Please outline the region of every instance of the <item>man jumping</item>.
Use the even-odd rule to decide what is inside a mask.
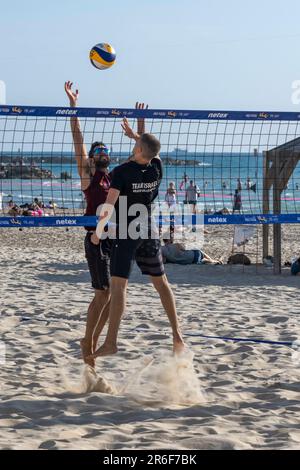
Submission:
[[[89,365],[94,366],[94,360],[88,357],[97,349],[97,342],[103,328],[108,318],[110,294],[109,292],[110,274],[109,267],[110,261],[108,255],[103,253],[99,246],[92,243],[91,238],[95,231],[95,227],[84,227],[87,231],[84,244],[85,248],[85,255],[87,260],[94,292],[94,297],[89,306],[87,316],[85,335],[81,342],[81,347],[83,359]],[[71,117],[71,128],[78,170],[81,182],[81,188],[84,194],[86,201],[86,210],[85,215],[91,216],[96,214],[97,209],[99,205],[104,203],[107,197],[111,181],[111,178],[108,172],[108,168],[110,161],[109,150],[105,144],[101,142],[93,142],[88,154],[84,141],[80,126],[80,122],[78,117]],[[69,81],[65,83],[65,90],[70,101],[70,107],[76,107],[79,95],[78,90],[72,91],[72,83]]]
[[[135,259],[142,273],[149,275],[154,286],[158,292],[172,328],[173,338],[173,352],[179,352],[185,348],[178,322],[174,297],[165,274],[164,269],[159,238],[149,237],[151,231],[151,205],[157,196],[160,183],[162,179],[162,163],[158,155],[160,148],[160,143],[153,135],[145,133],[141,135],[134,133],[125,118],[122,126],[126,135],[136,141],[130,161],[114,169],[111,186],[107,197],[106,204],[101,208],[100,217],[106,224],[109,219],[107,212],[111,213],[114,207],[116,209],[117,237],[113,242],[111,256],[111,299],[109,311],[109,326],[105,342],[90,358],[94,359],[99,356],[111,355],[117,352],[117,338],[122,315],[125,309],[128,280]],[[142,223],[138,222],[138,218],[132,215],[126,217],[127,236],[123,238],[118,223],[120,216],[124,219],[124,215],[119,209],[119,196],[127,196],[128,213],[132,212],[136,203],[144,206],[147,213],[146,226],[150,221],[150,231],[148,231],[148,239],[129,237],[130,226],[136,221],[141,233],[143,230]],[[93,234],[93,242],[98,243],[101,236],[101,229]]]
[[[85,239],[85,253],[94,290],[94,297],[88,308],[85,336],[81,341],[81,349],[84,362],[94,367],[95,360],[89,356],[96,350],[99,337],[108,319],[110,295],[109,287],[110,283],[110,268],[109,249],[105,250],[104,245],[100,250],[98,239],[94,245],[95,227],[85,227],[87,233]],[[97,207],[104,203],[107,197],[111,181],[111,173],[108,173],[108,167],[110,163],[109,150],[103,142],[94,142],[91,146],[90,151],[87,153],[78,117],[71,117],[71,127],[79,175],[81,180],[81,188],[85,196],[87,206],[85,215],[90,216],[96,215]],[[78,89],[74,92],[72,88],[73,83],[69,81],[65,83],[65,90],[70,101],[70,107],[76,107],[79,95]],[[143,118],[137,120],[137,126],[138,132],[143,133],[145,128],[145,123]],[[144,103],[136,103],[136,109],[144,109]]]

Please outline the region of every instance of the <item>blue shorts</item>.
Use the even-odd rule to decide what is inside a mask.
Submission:
[[[200,264],[203,258],[204,257],[202,252],[200,251],[202,250],[193,250],[194,254],[194,257],[193,264]]]

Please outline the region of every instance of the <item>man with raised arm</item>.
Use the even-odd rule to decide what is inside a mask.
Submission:
[[[172,328],[174,353],[184,350],[184,344],[179,327],[174,297],[165,274],[164,269],[159,238],[153,235],[151,223],[151,206],[158,194],[159,187],[162,177],[162,162],[158,156],[160,149],[160,143],[155,136],[145,133],[141,135],[133,133],[125,117],[122,126],[127,136],[136,140],[131,159],[127,162],[114,169],[111,186],[106,202],[100,212],[100,223],[97,228],[97,232],[93,234],[93,242],[97,243],[101,237],[105,224],[110,220],[115,207],[117,214],[116,218],[117,226],[117,237],[113,242],[111,254],[111,298],[109,314],[109,327],[104,344],[93,354],[92,358],[113,354],[117,352],[117,338],[122,315],[125,309],[128,280],[134,260],[136,261],[142,273],[149,275],[154,286],[158,292]],[[124,195],[126,199],[128,212],[124,213],[122,206]],[[144,218],[136,217],[136,212],[143,213]],[[136,237],[137,232],[144,233],[143,237]],[[147,231],[146,239],[143,239],[145,232],[145,226]],[[124,238],[124,227],[125,223],[126,233]]]
[[[87,232],[85,239],[85,252],[91,277],[92,285],[94,289],[94,297],[88,308],[85,336],[81,341],[81,349],[84,362],[94,367],[94,359],[89,356],[96,350],[99,337],[108,319],[110,294],[109,288],[110,280],[110,263],[107,246],[100,249],[97,239],[96,245],[93,242],[93,236],[95,231],[95,227],[85,227]],[[109,154],[109,150],[103,142],[93,142],[88,153],[85,145],[78,117],[71,117],[71,128],[77,163],[79,176],[81,181],[81,188],[85,196],[87,206],[85,215],[91,216],[96,215],[97,207],[105,202],[111,182],[111,174],[107,172],[110,161]],[[73,83],[69,81],[65,83],[65,90],[70,101],[70,107],[76,107],[79,95],[78,89],[74,92],[72,88]],[[137,119],[138,132],[144,133],[144,119]],[[136,109],[144,109],[144,104],[136,102]]]
[[[110,262],[108,254],[104,254],[99,245],[94,245],[90,239],[95,231],[95,227],[87,227],[84,228],[87,230],[84,244],[85,248],[85,253],[94,290],[94,297],[88,308],[85,335],[81,342],[81,347],[83,359],[89,365],[94,366],[94,361],[88,357],[96,350],[98,338],[108,318],[110,294],[109,292],[110,274],[109,266]],[[80,121],[78,117],[71,117],[71,128],[78,170],[81,182],[81,188],[84,194],[86,201],[86,210],[85,215],[91,216],[96,215],[97,207],[104,203],[107,197],[111,181],[111,177],[108,172],[108,168],[110,161],[109,150],[103,142],[97,141],[92,143],[89,152],[87,152],[80,126]],[[65,83],[65,90],[70,102],[70,107],[76,107],[78,102],[79,92],[71,90],[73,84],[69,81]]]

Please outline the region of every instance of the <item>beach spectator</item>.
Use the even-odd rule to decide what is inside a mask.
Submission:
[[[187,249],[183,243],[174,243],[169,239],[164,239],[164,245],[162,249],[163,258],[165,263],[171,263],[184,265],[193,264],[223,264],[220,260],[213,259],[201,250],[197,249]]]
[[[242,191],[242,183],[239,177],[237,180],[237,188],[236,188],[239,192]]]
[[[176,205],[177,199],[177,194],[174,182],[170,182],[167,190],[165,196],[165,201],[170,209]]]
[[[299,258],[295,260],[294,260],[291,265],[291,274],[294,275],[300,275],[300,258]]]
[[[245,186],[247,190],[251,190],[253,183],[250,178],[251,177],[248,177],[246,182],[245,185]]]
[[[223,215],[230,214],[230,212],[228,208],[224,207],[223,208],[219,210],[214,212],[214,215]]]
[[[51,199],[48,204],[47,208],[52,209],[53,209],[57,208],[57,204],[53,201]]]
[[[185,172],[182,178],[182,180],[180,184],[179,189],[182,190],[184,189],[188,180],[188,175],[185,173],[187,172]]]
[[[192,205],[193,214],[194,213],[196,213],[196,209],[197,201],[199,194],[199,188],[195,185],[193,180],[190,180],[190,184],[186,190],[186,203]]]
[[[8,212],[8,215],[13,216],[13,217],[22,215],[22,210],[18,205],[14,204],[13,207],[10,208]]]
[[[235,211],[238,211],[240,213],[242,207],[242,203],[241,194],[236,188],[234,196],[233,209],[232,213],[234,214]]]
[[[38,206],[40,208],[44,208],[44,203],[37,198],[34,198],[33,204],[36,206]]]
[[[227,183],[228,182],[224,181],[222,183],[222,189],[226,190],[227,188]]]

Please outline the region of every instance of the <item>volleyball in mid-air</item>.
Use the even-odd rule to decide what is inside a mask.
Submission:
[[[90,58],[92,65],[98,69],[102,70],[110,68],[115,63],[116,57],[116,53],[113,47],[110,45],[106,43],[100,43],[95,46],[94,46],[90,52]]]

